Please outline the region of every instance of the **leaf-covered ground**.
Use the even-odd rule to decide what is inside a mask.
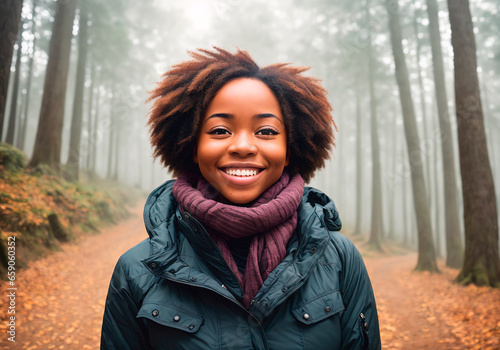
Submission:
[[[30,268],[20,272],[16,281],[18,289],[16,303],[16,346],[6,341],[6,309],[3,302],[0,311],[1,349],[98,349],[104,303],[110,277],[118,257],[129,248],[147,237],[141,217],[142,207],[138,206],[131,218],[103,231],[99,235],[84,237],[63,246],[62,250],[31,264]],[[456,285],[451,282],[459,271],[441,267],[443,274],[412,273],[417,258],[415,254],[395,255],[382,255],[366,254],[365,260],[371,277],[378,305],[383,349],[445,349],[500,349],[500,289]],[[0,288],[5,291],[7,284],[1,281]]]
[[[452,282],[460,270],[447,268],[440,262],[441,274],[436,274],[413,272],[417,259],[416,253],[402,256],[382,256],[365,258],[376,296],[378,306],[383,349],[466,349],[489,350],[500,349],[500,290],[488,287],[462,286]]]
[[[123,217],[127,213],[123,204],[129,202],[138,195],[138,190],[124,189],[117,184],[100,180],[94,177],[93,184],[88,183],[66,181],[47,166],[34,169],[26,168],[24,156],[20,151],[6,144],[0,144],[0,269],[1,277],[5,280],[5,270],[7,246],[7,242],[15,237],[16,241],[16,267],[24,266],[31,260],[36,259],[51,251],[60,249],[60,242],[66,242],[85,232],[95,232],[102,224],[115,222],[119,217]]]

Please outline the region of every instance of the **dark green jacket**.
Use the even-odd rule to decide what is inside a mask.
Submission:
[[[150,237],[122,255],[117,264],[110,283],[104,314],[100,349],[134,350],[145,349],[288,349],[381,349],[379,327],[373,292],[362,258],[352,243],[340,233],[341,223],[332,201],[324,194],[312,188],[306,188],[299,209],[297,232],[288,244],[286,257],[267,278],[248,311],[241,304],[242,289],[217,248],[200,223],[186,212],[181,216],[171,190],[173,181],[168,181],[150,194],[145,206],[144,221]]]

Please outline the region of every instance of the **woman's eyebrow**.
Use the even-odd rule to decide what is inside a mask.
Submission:
[[[234,119],[234,115],[229,113],[215,113],[211,115],[205,120],[205,124],[209,119],[214,118],[233,119]],[[254,119],[276,118],[281,124],[283,124],[282,120],[277,116],[271,113],[260,113],[262,114],[257,114],[252,117]]]
[[[282,120],[277,116],[271,113],[264,113],[260,114],[257,114],[252,117],[253,118],[257,119],[272,118],[276,118],[282,124],[283,124]]]
[[[225,113],[216,113],[211,115],[205,120],[205,124],[209,119],[214,118],[234,119],[234,115],[233,114]]]

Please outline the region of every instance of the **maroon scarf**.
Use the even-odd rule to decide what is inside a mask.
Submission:
[[[218,193],[203,177],[192,174],[182,174],[173,185],[173,193],[180,206],[181,211],[187,211],[207,228],[208,233],[218,246],[224,259],[243,287],[243,305],[248,309],[252,300],[270,273],[286,257],[286,246],[292,236],[297,224],[297,208],[301,201],[304,189],[304,181],[299,174],[292,177],[285,171],[280,179],[263,193],[247,207],[226,204],[216,201]],[[227,239],[247,237],[252,236],[244,274],[240,273],[227,243]]]

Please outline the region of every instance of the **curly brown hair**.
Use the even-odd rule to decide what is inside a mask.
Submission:
[[[200,123],[209,104],[220,88],[231,80],[244,77],[258,79],[267,85],[276,96],[282,109],[287,133],[287,141],[290,152],[290,159],[287,168],[292,175],[299,172],[307,183],[313,176],[315,170],[324,166],[335,143],[333,129],[336,125],[331,115],[332,109],[326,97],[326,90],[320,86],[318,79],[301,75],[308,68],[279,63],[260,68],[246,51],[239,50],[234,54],[215,46],[213,51],[202,49],[189,53],[193,59],[177,64],[163,75],[163,79],[150,94],[149,100],[154,100],[148,121],[155,158],[159,157],[162,163],[176,176],[185,171],[199,172],[198,166],[194,162],[192,158]]]

